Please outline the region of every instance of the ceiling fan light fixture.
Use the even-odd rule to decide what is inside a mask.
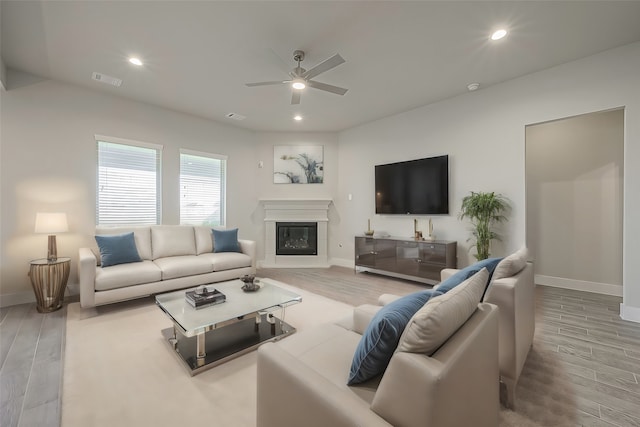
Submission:
[[[294,79],[292,83],[292,88],[297,90],[301,90],[306,88],[306,82],[303,80],[305,79]]]
[[[314,78],[319,75],[336,67],[346,61],[338,54],[336,54],[329,58],[321,62],[308,70],[302,68],[300,63],[304,58],[304,52],[297,49],[294,53],[294,59],[297,63],[296,67],[287,74],[291,79],[275,81],[267,81],[244,84],[249,87],[286,84],[292,87],[291,105],[299,105],[303,89],[307,87],[339,95],[344,95],[348,89],[316,81]]]

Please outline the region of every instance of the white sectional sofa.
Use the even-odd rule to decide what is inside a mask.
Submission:
[[[115,235],[133,232],[136,246],[141,261],[101,267],[98,247],[79,249],[79,259],[80,304],[84,308],[98,306],[168,291],[238,278],[246,274],[255,274],[255,258],[256,246],[254,241],[238,240],[240,252],[214,252],[215,245],[211,228],[202,226],[180,226],[161,225],[157,226],[124,228],[96,228],[96,235]]]
[[[468,301],[466,293],[433,297],[422,309],[439,302],[442,311],[437,315],[432,311],[427,317],[435,318],[430,327],[421,324],[417,329],[407,325],[413,332],[404,331],[397,348],[391,345],[392,356],[383,374],[356,385],[348,385],[347,380],[354,355],[370,324],[375,322],[384,305],[390,307],[398,297],[386,295],[380,299],[378,306],[366,304],[355,308],[352,316],[305,330],[278,342],[264,344],[258,349],[257,372],[257,427],[297,426],[314,427],[398,426],[407,427],[496,427],[498,423],[499,400],[498,371],[498,307],[483,302],[474,307],[468,320],[453,299]],[[439,330],[463,320],[461,327],[453,326],[453,334],[440,337],[445,341],[433,353],[403,348],[405,334],[431,341],[440,334]],[[385,326],[386,332],[394,328],[390,320]]]
[[[498,426],[499,395],[507,407],[514,407],[516,384],[532,344],[535,327],[535,289],[532,263],[527,262],[528,251],[524,248],[497,263],[489,285],[472,315],[432,354],[413,351],[402,344],[412,320],[402,333],[400,341],[382,375],[357,385],[347,385],[347,377],[359,344],[379,312],[403,298],[392,294],[381,295],[377,306],[363,305],[354,309],[353,316],[300,332],[282,341],[262,345],[258,350],[257,427],[299,426],[316,427],[388,426],[421,427]],[[468,279],[441,295],[432,297],[422,309],[435,302],[458,301],[460,287],[477,276],[475,265],[461,270],[443,269],[441,284],[433,288],[434,292],[451,285],[453,276],[460,273]],[[434,316],[432,311],[426,318],[432,327],[423,329],[414,336],[431,337],[451,322],[442,313],[458,318],[459,312],[446,307],[441,314]],[[482,281],[484,288],[489,277],[487,271]],[[387,323],[385,330],[394,330],[393,323]],[[281,402],[288,402],[284,411]]]

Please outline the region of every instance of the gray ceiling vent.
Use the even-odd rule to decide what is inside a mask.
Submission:
[[[122,83],[122,80],[117,78],[100,73],[96,72],[93,72],[92,77],[93,80],[104,83],[112,85],[116,87],[120,87]]]
[[[229,113],[225,115],[225,117],[240,121],[246,119],[246,116],[241,115],[236,113]]]

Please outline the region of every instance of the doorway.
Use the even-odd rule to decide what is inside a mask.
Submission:
[[[535,279],[537,284],[622,296],[623,211],[624,119],[624,109],[616,109],[525,126],[526,226],[527,245],[535,262]]]

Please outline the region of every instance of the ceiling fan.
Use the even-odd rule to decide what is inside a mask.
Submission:
[[[291,104],[293,105],[300,104],[301,91],[306,87],[317,89],[340,95],[344,95],[348,89],[343,88],[311,80],[313,78],[345,62],[345,60],[338,54],[336,54],[308,70],[301,67],[300,63],[304,60],[305,54],[303,50],[295,50],[293,53],[293,59],[299,64],[288,73],[291,79],[287,80],[246,83],[246,86],[252,87],[257,86],[285,84],[290,84],[293,90]]]

